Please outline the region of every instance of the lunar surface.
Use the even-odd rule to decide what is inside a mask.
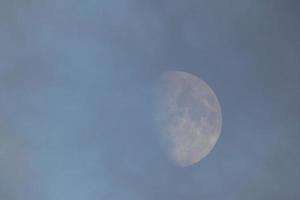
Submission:
[[[168,158],[178,166],[185,167],[195,164],[208,155],[215,145],[221,133],[222,117],[220,105],[216,96],[208,84],[197,77],[189,73],[177,71],[169,71],[164,73],[158,82],[157,92],[156,113],[156,118],[163,146],[166,151]]]

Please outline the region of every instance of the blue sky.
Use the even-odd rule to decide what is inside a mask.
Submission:
[[[127,200],[185,200],[240,200],[299,199],[300,168],[300,148],[298,143],[300,130],[300,63],[299,22],[300,4],[296,1],[221,0],[201,1],[158,0],[146,1],[129,0],[115,1],[25,0],[1,0],[0,5],[0,171],[0,199],[10,199],[81,200],[86,199]],[[165,157],[159,143],[153,117],[153,104],[155,84],[161,74],[168,70],[179,70],[191,73],[208,82],[218,97],[223,111],[223,126],[220,139],[212,152],[201,162],[191,167],[181,168],[172,165]]]

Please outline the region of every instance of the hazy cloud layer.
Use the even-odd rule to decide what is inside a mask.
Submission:
[[[286,199],[297,200],[300,196],[298,186],[300,182],[299,168],[300,98],[300,29],[299,22],[300,4],[296,1],[221,0],[199,1],[160,0],[146,1],[129,0],[119,1],[22,0],[1,0],[0,6],[0,199],[81,200],[85,199],[176,200],[188,199],[193,200]],[[197,165],[187,168],[175,168],[164,156],[158,140],[154,120],[153,92],[159,75],[166,70],[183,70],[198,76],[209,83],[219,98],[223,113],[223,128],[221,137],[212,153]]]

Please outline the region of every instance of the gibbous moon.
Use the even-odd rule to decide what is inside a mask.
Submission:
[[[168,157],[177,165],[181,167],[185,167],[195,164],[208,155],[215,145],[221,133],[222,117],[220,105],[216,96],[213,91],[206,82],[191,74],[185,72],[175,71],[169,71],[164,73],[158,82],[156,108],[156,118],[163,146],[166,151]]]

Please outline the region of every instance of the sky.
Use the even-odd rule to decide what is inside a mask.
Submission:
[[[85,0],[0,0],[0,199],[15,200],[67,200],[102,200],[216,200],[266,200],[299,199],[300,169],[300,77],[300,2],[296,0],[189,0],[185,1],[175,0]],[[190,167],[182,168],[174,166],[163,154],[154,120],[154,95],[155,85],[161,74],[170,69],[188,72],[201,78],[210,85],[218,97],[222,109],[223,125],[219,140],[212,152],[200,162]]]

